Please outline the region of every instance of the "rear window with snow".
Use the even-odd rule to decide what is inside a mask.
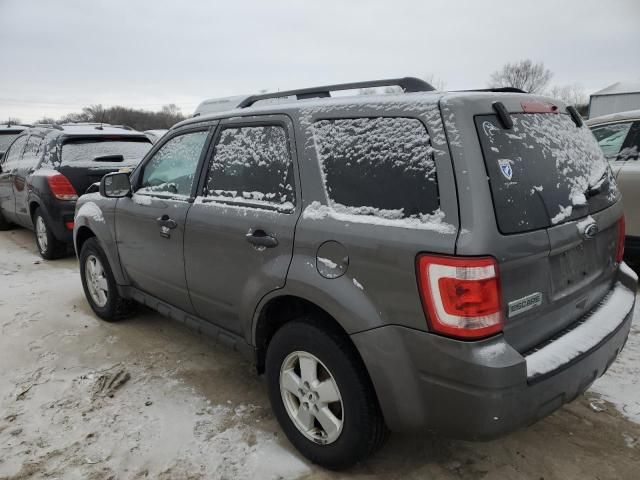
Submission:
[[[208,175],[204,194],[206,198],[220,201],[258,206],[271,206],[283,211],[292,210],[295,202],[292,159],[287,134],[283,127],[274,125],[225,128],[221,133],[215,148]]]
[[[357,215],[372,215],[389,219],[425,219],[439,208],[438,186],[430,139],[424,126],[418,119],[377,117],[366,118],[323,120],[317,121],[313,127],[315,144],[321,164],[330,205],[336,210]]]
[[[568,220],[580,218],[608,207],[618,199],[619,195],[611,170],[595,138],[587,127],[578,128],[567,114],[511,114],[514,124],[513,128],[508,130],[503,129],[496,115],[483,115],[474,117],[483,152],[491,189],[498,226],[502,233],[517,233],[550,227]]]
[[[69,164],[69,163],[109,161],[109,158],[116,159],[112,156],[122,155],[123,159],[118,161],[131,165],[137,165],[151,147],[152,143],[145,137],[137,138],[126,138],[92,137],[94,138],[78,138],[65,141],[62,148],[62,163]]]

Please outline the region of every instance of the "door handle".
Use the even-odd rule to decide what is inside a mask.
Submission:
[[[263,230],[259,229],[254,231],[250,230],[245,237],[248,242],[256,246],[268,248],[272,248],[278,246],[278,240],[274,237],[268,234]]]
[[[165,214],[158,218],[157,219],[157,224],[162,227],[164,227],[170,229],[175,229],[177,226],[177,222],[169,217],[169,216]]]

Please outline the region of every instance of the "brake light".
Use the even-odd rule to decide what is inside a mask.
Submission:
[[[548,102],[536,101],[525,101],[520,103],[524,113],[559,113],[558,106]]]
[[[74,228],[74,221],[66,221],[65,224],[66,229],[72,231]]]
[[[78,196],[74,187],[65,176],[58,172],[55,172],[46,177],[52,194],[59,200],[77,200]]]
[[[626,233],[625,218],[623,215],[619,220],[617,224],[618,234],[616,249],[616,256],[615,258],[617,263],[621,263],[623,261],[624,255],[625,237]]]
[[[493,257],[454,257],[427,255],[417,257],[418,284],[423,305],[431,330],[447,336],[465,339],[476,339],[486,337],[502,331],[503,325],[503,318],[501,306],[501,295],[497,262]]]

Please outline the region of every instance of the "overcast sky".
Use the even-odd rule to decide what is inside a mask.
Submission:
[[[430,1],[332,1],[194,1],[0,0],[0,122],[11,116],[29,122],[45,116],[57,117],[95,103],[157,109],[167,103],[177,103],[187,115],[205,98],[350,81],[403,76],[434,77],[444,80],[448,89],[485,87],[490,73],[508,61],[526,58],[544,62],[554,74],[552,84],[580,83],[588,94],[617,81],[640,81],[640,0]]]

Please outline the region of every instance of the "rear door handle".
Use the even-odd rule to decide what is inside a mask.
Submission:
[[[254,231],[250,230],[245,237],[248,242],[256,246],[271,248],[278,246],[278,240],[274,237],[268,234],[263,230],[259,229]]]
[[[170,229],[175,229],[177,226],[177,222],[169,217],[169,216],[166,214],[156,219],[159,226],[164,227]]]

